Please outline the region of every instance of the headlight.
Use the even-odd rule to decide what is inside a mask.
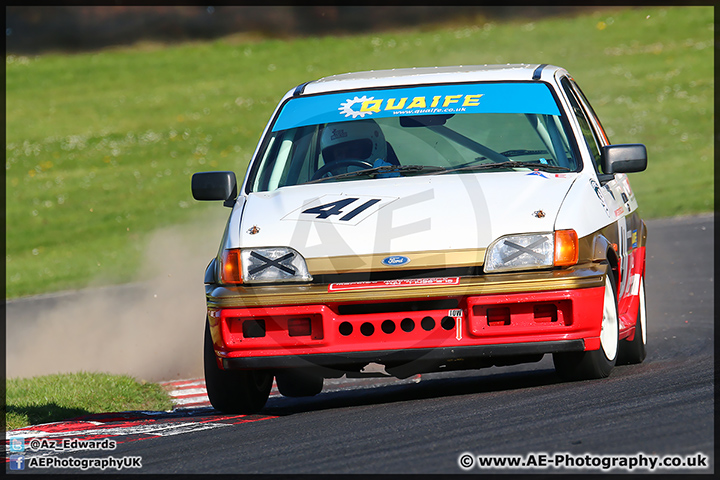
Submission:
[[[560,230],[555,232],[545,233],[510,235],[502,237],[491,244],[488,249],[484,266],[484,272],[510,271],[573,265],[578,262],[578,236],[574,230]]]
[[[553,265],[554,252],[552,232],[542,234],[512,235],[502,237],[489,246],[484,267],[485,272],[519,270],[548,267]]]
[[[228,249],[223,251],[221,259],[221,281],[225,284],[260,283],[283,282],[307,282],[312,281],[312,277],[309,273],[304,258],[294,249],[286,247],[274,247],[272,248]]]
[[[260,248],[240,249],[240,269],[244,283],[296,282],[307,282],[312,281],[312,277],[309,273],[304,258],[294,249],[286,247],[273,247],[271,248]]]

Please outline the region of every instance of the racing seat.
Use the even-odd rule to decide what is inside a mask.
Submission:
[[[387,150],[387,154],[385,155],[388,157],[384,160],[388,163],[392,165],[400,165],[400,163],[394,150],[388,141],[387,143],[386,141]]]

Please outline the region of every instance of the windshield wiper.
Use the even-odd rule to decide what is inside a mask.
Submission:
[[[384,173],[389,178],[392,173],[402,174],[419,173],[440,172],[445,170],[445,168],[436,166],[414,165],[384,165],[377,167],[349,172],[328,177],[323,177],[306,182],[306,184],[317,183],[329,180],[333,180],[361,176],[367,176],[370,178],[375,178]]]
[[[490,170],[512,168],[528,168],[546,171],[556,171],[567,172],[572,171],[572,169],[565,167],[533,162],[527,162],[507,161],[509,162],[490,163],[475,165],[469,165],[455,168],[447,169],[439,173],[449,173],[461,171],[475,171]]]
[[[511,157],[527,155],[537,155],[546,154],[550,153],[546,150],[538,150],[518,149],[513,150],[508,150],[500,153],[507,157]]]

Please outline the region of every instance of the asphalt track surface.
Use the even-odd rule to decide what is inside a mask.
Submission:
[[[691,456],[699,453],[708,457],[708,467],[695,470],[659,470],[655,473],[714,473],[714,272],[713,215],[648,221],[648,258],[646,280],[648,315],[648,356],[642,365],[616,367],[608,379],[566,383],[556,377],[549,354],[541,362],[520,366],[424,375],[418,380],[369,379],[336,381],[316,397],[300,399],[272,396],[261,414],[245,417],[227,417],[207,407],[156,416],[155,423],[174,422],[172,434],[157,436],[137,433],[110,452],[59,453],[58,457],[142,456],[142,473],[271,473],[413,473],[417,474],[464,473],[458,463],[459,455],[518,455],[527,460],[529,454],[591,456]],[[601,469],[563,470],[552,467],[509,470],[481,470],[475,465],[467,473],[556,473],[602,473]],[[79,473],[75,470],[41,469],[33,472]],[[191,425],[207,425],[207,429],[182,428]]]

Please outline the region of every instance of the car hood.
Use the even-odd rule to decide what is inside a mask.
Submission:
[[[251,193],[245,199],[240,222],[230,222],[240,231],[230,232],[228,247],[258,247],[289,246],[301,253],[306,259],[320,258],[400,255],[441,254],[453,251],[482,252],[498,237],[511,233],[552,231],[562,202],[578,174],[557,174],[536,171],[532,172],[495,172],[476,174],[438,175],[320,183],[280,188],[274,192]]]

